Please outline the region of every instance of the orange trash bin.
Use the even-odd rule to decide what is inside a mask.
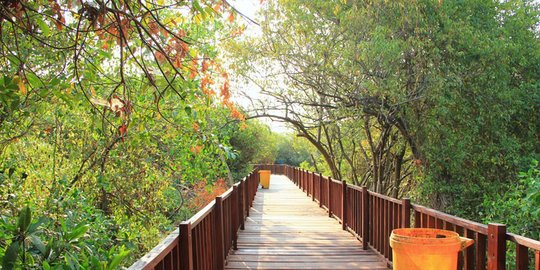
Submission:
[[[269,170],[259,170],[260,180],[261,185],[263,189],[269,189],[270,183],[270,179],[271,171]]]
[[[458,236],[456,232],[438,229],[418,228],[403,228],[399,229],[394,229],[390,237],[390,246],[392,247],[393,259],[393,269],[398,270],[453,270],[457,269],[458,252],[468,247],[474,243],[474,240]]]

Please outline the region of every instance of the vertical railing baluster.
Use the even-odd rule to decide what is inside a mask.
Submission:
[[[409,198],[406,198],[402,199],[402,215],[401,222],[402,220],[401,227],[404,228],[409,228],[411,223],[410,221],[411,219],[411,207],[410,200]]]
[[[253,173],[254,172],[250,173],[246,179],[246,180],[243,187],[244,191],[244,206],[245,210],[246,218],[249,217],[250,204],[249,203],[249,184],[250,184]]]
[[[323,182],[322,173],[320,173],[318,174],[319,186],[319,207],[322,207],[323,205],[323,196],[322,192],[323,188]]]
[[[362,189],[362,215],[361,213],[362,219],[361,223],[362,229],[361,233],[362,243],[362,247],[365,251],[368,247],[369,237],[369,196],[368,192],[367,187],[363,186]]]
[[[244,178],[240,183],[238,187],[239,189],[239,210],[240,216],[239,214],[240,220],[239,219],[240,224],[240,228],[241,230],[245,230],[245,210],[244,206],[245,198],[244,200],[245,194],[245,188],[244,190],[245,180],[247,178]]]
[[[332,202],[331,204],[332,198],[331,199],[332,192],[331,194],[332,186],[332,181],[331,177],[328,177],[328,199],[327,204],[329,217],[332,217],[332,212],[331,208]]]
[[[476,257],[476,269],[486,269],[486,236],[480,233],[476,233],[475,249]]]
[[[341,208],[342,214],[341,212],[342,218],[342,229],[345,230],[347,229],[347,185],[346,181],[342,181],[342,189]]]
[[[316,191],[315,184],[315,174],[316,173],[312,172],[310,174],[312,190],[312,201],[315,201],[315,189]]]

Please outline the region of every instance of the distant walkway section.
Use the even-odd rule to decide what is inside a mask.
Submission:
[[[328,217],[328,213],[314,202],[285,176],[272,174],[270,188],[259,190],[245,224],[245,230],[239,232],[238,241],[238,250],[232,250],[227,259],[226,269],[376,269],[388,269],[385,261],[371,250],[363,250],[361,242],[349,233],[343,230],[337,220]]]

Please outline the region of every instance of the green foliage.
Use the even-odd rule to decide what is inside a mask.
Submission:
[[[477,220],[481,219],[483,194],[498,194],[502,187],[512,183],[514,176],[532,158],[539,158],[540,106],[540,44],[539,40],[540,6],[536,1],[323,1],[281,0],[268,3],[263,13],[265,20],[261,22],[262,35],[232,46],[238,50],[238,71],[257,83],[272,102],[263,111],[268,114],[279,110],[270,117],[288,122],[320,152],[330,174],[396,197],[414,195],[420,202],[444,211]],[[254,73],[266,72],[265,77]],[[261,70],[257,65],[270,68]]]
[[[251,120],[246,123],[244,127],[237,125],[231,128],[239,129],[244,128],[241,132],[235,132],[230,139],[230,144],[238,153],[237,157],[229,162],[230,163],[229,168],[233,171],[235,180],[237,180],[245,176],[253,169],[251,165],[254,164],[271,164],[275,161],[276,151],[275,146],[277,142],[276,134],[271,131],[268,126],[256,120]]]
[[[215,1],[94,1],[14,1],[2,6],[2,18],[0,22],[0,205],[0,258],[5,269],[117,269],[132,262],[152,247],[181,220],[188,218],[192,213],[186,205],[194,198],[193,186],[200,182],[211,188],[214,182],[228,175],[227,161],[237,157],[228,140],[241,129],[221,129],[229,122],[243,122],[244,118],[230,99],[227,71],[220,64],[217,39],[230,38],[239,25],[226,19],[232,9]]]
[[[30,208],[27,206],[20,211],[17,224],[11,224],[5,217],[0,225],[0,228],[6,233],[11,234],[11,242],[3,255],[3,269],[9,269],[20,268],[27,269],[32,268],[57,269],[66,262],[70,269],[78,269],[86,264],[86,269],[115,269],[129,253],[122,248],[118,252],[114,246],[109,253],[110,262],[104,261],[99,261],[98,257],[99,253],[94,251],[85,238],[90,228],[87,224],[79,224],[72,228],[67,224],[67,220],[60,221],[60,227],[55,230],[51,231],[55,226],[49,218],[43,217],[32,223],[32,213]],[[93,261],[89,261],[91,257]]]
[[[275,164],[285,164],[299,167],[302,163],[313,164],[314,160],[313,159],[312,153],[317,152],[314,148],[310,143],[303,139],[298,137],[293,134],[288,134],[284,135],[278,136],[277,150],[277,154],[275,158]]]
[[[507,231],[534,239],[540,239],[540,169],[539,162],[533,159],[528,169],[518,174],[518,180],[512,183],[504,185],[499,194],[496,193],[484,196],[482,214],[484,223],[495,222],[507,225]],[[512,243],[508,248],[507,255],[507,269],[515,268],[515,244]],[[534,265],[533,256],[530,256],[530,265]]]
[[[538,23],[539,10],[536,3],[511,1],[504,3],[469,1],[462,5],[455,2],[446,1],[433,12],[429,12],[426,36],[430,38],[429,62],[433,63],[435,73],[430,76],[432,86],[424,104],[429,108],[415,119],[415,128],[427,163],[421,197],[428,197],[432,205],[463,216],[478,219],[484,194],[495,194],[501,192],[500,188],[512,183],[514,176],[529,160],[540,152],[537,129],[540,125],[540,120],[537,116],[540,94],[538,81],[540,54],[537,31],[534,26]]]
[[[498,222],[503,224],[507,224],[507,230],[513,233],[520,234],[535,239],[540,239],[540,168],[538,160],[533,160],[528,170],[519,173],[517,183],[509,184],[504,187],[505,192],[491,196],[485,196],[483,204],[485,211],[484,218],[486,222]]]

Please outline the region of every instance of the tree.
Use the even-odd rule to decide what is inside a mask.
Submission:
[[[236,158],[230,161],[229,167],[236,173],[235,179],[240,179],[248,174],[253,168],[252,164],[272,164],[274,161],[277,153],[276,144],[278,140],[273,132],[264,124],[256,120],[252,120],[245,123],[244,126],[240,126],[239,128],[244,128],[243,132],[235,132],[230,139],[230,144],[236,152]]]
[[[316,165],[316,158],[314,154],[317,150],[309,142],[299,137],[294,134],[284,134],[276,137],[278,141],[277,146],[277,154],[275,158],[275,164],[286,164],[292,166],[298,167],[304,162],[308,163],[306,164]]]
[[[221,66],[218,54],[219,41],[236,37],[242,30],[235,21],[236,11],[225,1],[39,1],[4,1],[0,7],[0,154],[2,161],[0,168],[0,216],[0,257],[15,254],[15,261],[8,264],[15,268],[63,267],[100,268],[121,254],[129,263],[155,244],[161,234],[170,230],[178,220],[188,218],[191,212],[184,205],[195,195],[193,190],[195,185],[211,189],[216,181],[228,176],[227,161],[220,158],[230,158],[229,135],[220,128],[230,121],[243,122],[244,118],[231,101],[227,70]],[[17,239],[11,228],[27,205],[42,228],[30,244],[7,250]],[[133,252],[126,254],[122,246],[128,247]],[[76,234],[78,239],[67,239]]]
[[[401,109],[389,99],[393,93],[388,93],[388,97],[379,95],[390,80],[402,80],[398,78],[384,81],[375,72],[379,72],[378,66],[387,60],[362,62],[358,46],[366,46],[373,41],[360,37],[369,33],[359,31],[346,21],[356,19],[355,12],[363,7],[368,12],[375,12],[365,7],[334,2],[310,1],[280,1],[267,4],[267,21],[262,23],[263,33],[261,40],[251,40],[234,48],[248,56],[238,65],[262,90],[276,101],[273,105],[265,101],[266,106],[253,110],[253,117],[269,117],[289,123],[298,130],[298,135],[304,137],[314,145],[323,157],[335,178],[350,178],[355,184],[367,184],[379,192],[398,194],[402,181],[410,175],[411,166],[400,166],[405,161],[420,155],[401,114]],[[257,80],[260,76],[250,75],[250,71],[260,72],[256,65],[267,65],[271,63],[264,81]],[[408,102],[410,98],[404,97],[396,102]],[[252,51],[238,49],[239,46],[252,48]],[[251,60],[260,58],[260,63]],[[364,127],[358,125],[359,120]],[[365,166],[366,161],[371,165]]]
[[[263,36],[231,46],[239,56],[238,71],[258,85],[274,102],[253,110],[250,117],[270,117],[288,122],[320,151],[335,177],[346,177],[357,183],[366,184],[376,191],[396,196],[415,195],[431,206],[468,217],[474,217],[481,207],[483,191],[495,192],[499,183],[507,181],[539,151],[538,84],[538,40],[539,6],[531,1],[515,1],[499,2],[469,1],[465,4],[446,1],[313,1],[283,0],[268,3],[264,12],[266,20],[261,23]],[[265,76],[253,74],[266,71]]]

